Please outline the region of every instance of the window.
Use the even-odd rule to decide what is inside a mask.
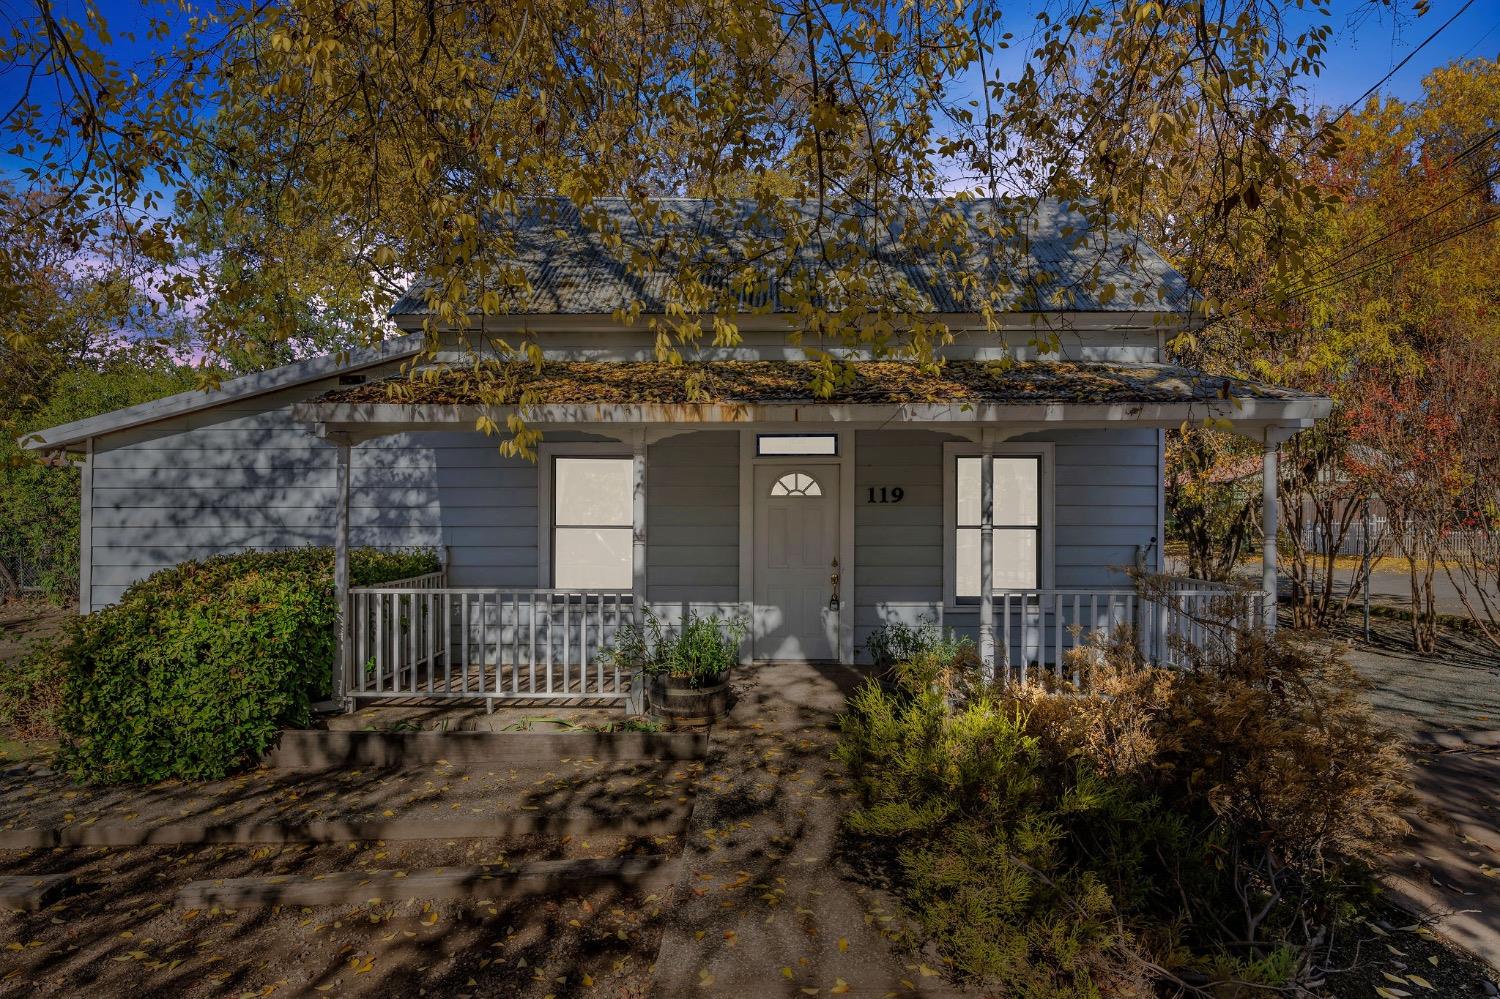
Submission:
[[[762,434],[757,437],[757,456],[803,455],[834,456],[838,455],[838,436],[834,434],[793,435],[787,434]]]
[[[797,472],[791,472],[782,476],[773,484],[770,495],[774,497],[801,496],[817,497],[822,495],[822,488],[815,479],[805,473]]]
[[[560,457],[553,458],[552,505],[552,586],[559,589],[597,590],[604,589],[628,589],[632,587],[633,463],[629,457]]]
[[[994,502],[993,519],[993,589],[1034,589],[1040,585],[1042,544],[1041,519],[1041,457],[1037,455],[996,455],[993,459]],[[971,600],[979,596],[981,532],[980,479],[981,459],[976,456],[958,456],[956,462],[953,577],[955,598]]]

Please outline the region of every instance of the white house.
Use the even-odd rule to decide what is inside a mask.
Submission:
[[[352,591],[340,686],[355,697],[624,697],[624,685],[597,657],[617,626],[643,608],[670,622],[689,610],[742,615],[752,622],[747,658],[855,661],[870,631],[886,621],[935,621],[975,636],[987,661],[1053,667],[1082,631],[1129,622],[1163,655],[1167,632],[1190,626],[1191,614],[1138,600],[1126,570],[1162,568],[1164,431],[1188,421],[1217,420],[1265,444],[1265,481],[1274,483],[1276,443],[1330,412],[1329,400],[1263,384],[1226,379],[1164,363],[1164,342],[1191,321],[1189,290],[1159,256],[1144,249],[1134,266],[1106,275],[1117,290],[1107,301],[1076,287],[1059,300],[1018,301],[997,334],[945,284],[942,269],[906,261],[906,275],[955,335],[942,377],[901,362],[856,357],[857,382],[825,399],[809,391],[805,347],[787,339],[794,319],[767,289],[739,316],[742,343],[691,357],[704,391],[690,399],[681,370],[656,362],[649,333],[610,316],[633,299],[661,309],[660,288],[627,273],[578,226],[565,232],[549,221],[519,253],[534,292],[488,330],[499,335],[530,333],[547,358],[524,418],[545,433],[538,462],[501,456],[496,440],[473,429],[482,414],[503,425],[509,408],[483,404],[456,368],[416,385],[397,370],[422,348],[418,331],[342,358],[322,357],[51,429],[30,440],[33,448],[82,452],[82,610],[107,606],[131,583],[181,560],[236,550],[335,544],[345,591],[347,545],[442,547],[444,573],[399,585]],[[1064,227],[1079,223],[1055,208],[1043,212],[1029,242],[1030,266],[1057,275],[1084,268]],[[399,326],[415,332],[428,317],[423,295],[411,294],[392,313]],[[1265,619],[1275,593],[1245,594],[1246,613]],[[1055,333],[1058,350],[1043,356],[1029,345],[1039,328]],[[1175,589],[1184,602],[1218,591],[1186,580]],[[1267,545],[1266,590],[1274,589],[1274,545]],[[1274,539],[1274,488],[1264,509]]]

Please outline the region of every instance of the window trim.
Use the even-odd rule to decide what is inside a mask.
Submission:
[[[1054,527],[1055,523],[1055,445],[1049,442],[1007,442],[994,444],[991,451],[995,457],[1033,457],[1038,459],[1038,589],[1045,590],[1054,588],[1055,568]],[[943,503],[943,571],[944,609],[953,612],[977,612],[979,602],[973,598],[958,598],[956,592],[957,507],[957,459],[982,457],[983,446],[970,442],[949,442],[944,444],[942,495]]]
[[[840,435],[835,432],[806,432],[800,433],[784,432],[759,432],[755,434],[754,455],[755,459],[785,459],[798,460],[806,458],[817,459],[834,459],[839,457],[841,453]],[[833,451],[826,453],[765,453],[760,449],[765,439],[809,438],[828,439],[833,442]]]
[[[538,519],[537,542],[537,589],[556,589],[552,561],[555,525],[554,496],[555,458],[609,458],[630,460],[634,457],[630,447],[616,442],[567,442],[538,445],[537,464],[537,509]],[[632,593],[633,586],[619,589],[589,588],[588,593]]]

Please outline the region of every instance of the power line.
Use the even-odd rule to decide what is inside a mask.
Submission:
[[[1411,228],[1471,194],[1479,192],[1500,177],[1500,167],[1497,167],[1476,184],[1465,187],[1448,200],[1416,217],[1389,229],[1377,236],[1357,245],[1330,261],[1309,272],[1306,276],[1311,277],[1334,267],[1359,253]],[[1451,165],[1461,157],[1456,157],[1447,164]],[[1500,135],[1499,129],[1492,135]]]
[[[1398,72],[1419,52],[1473,5],[1474,0],[1465,0],[1464,4],[1447,20],[1410,51],[1382,77],[1373,84],[1356,100],[1344,106],[1337,116],[1323,126],[1317,134],[1308,138],[1296,152],[1294,158],[1300,158],[1314,142],[1345,117],[1357,105],[1361,104],[1382,85]]]
[[[1402,257],[1411,255],[1444,243],[1500,219],[1500,210],[1465,224],[1452,231],[1433,238],[1421,244],[1392,253],[1351,270],[1322,283],[1294,291],[1282,296],[1283,301],[1293,301],[1322,290],[1336,286],[1375,270]],[[1228,318],[1246,310],[1241,309],[1223,318]]]

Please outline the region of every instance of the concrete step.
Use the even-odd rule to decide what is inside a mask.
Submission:
[[[176,904],[183,907],[304,906],[358,904],[404,900],[484,899],[511,902],[533,898],[611,889],[623,892],[664,892],[671,888],[679,876],[679,860],[652,856],[644,857],[527,862],[506,868],[489,865],[403,872],[390,870],[331,873],[324,875],[290,875],[193,881],[177,892]]]
[[[31,911],[39,911],[74,887],[75,879],[71,874],[44,875],[0,876],[0,909]]]
[[[647,812],[620,812],[573,809],[564,811],[518,810],[503,816],[487,817],[392,819],[380,821],[342,821],[296,822],[264,821],[210,824],[183,822],[148,825],[108,823],[42,828],[0,830],[0,850],[23,850],[89,846],[130,847],[150,845],[257,844],[480,839],[514,838],[533,835],[556,836],[649,836],[682,835],[690,814],[686,807],[664,805]]]
[[[383,768],[431,764],[444,761],[457,766],[470,763],[551,764],[563,759],[590,759],[602,761],[690,761],[702,759],[707,751],[707,733],[593,732],[406,732],[299,730],[282,731],[278,743],[262,761],[265,766],[290,769]]]

